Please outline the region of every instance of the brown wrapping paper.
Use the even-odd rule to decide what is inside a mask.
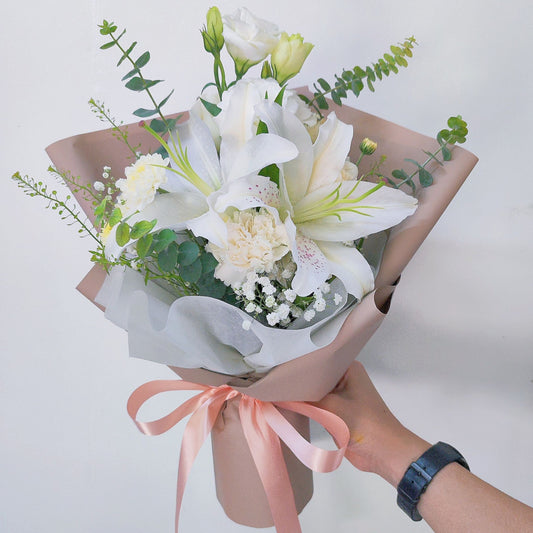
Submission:
[[[419,206],[416,213],[391,230],[376,281],[376,289],[351,311],[334,341],[327,346],[276,367],[260,379],[241,379],[200,369],[171,368],[185,380],[216,386],[228,383],[238,390],[263,401],[317,401],[333,388],[382,322],[388,310],[396,282],[401,273],[448,205],[477,162],[476,156],[459,147],[454,147],[452,160],[441,167],[431,168],[436,182],[429,188],[417,191]],[[217,496],[228,516],[236,522],[257,527],[264,527],[273,525],[265,494],[242,431],[235,402],[229,402],[217,421],[212,438]],[[395,168],[405,167],[404,158],[420,159],[422,149],[432,151],[438,146],[435,140],[374,116],[346,106],[340,108],[332,104],[330,109],[335,110],[340,119],[354,125],[353,154],[358,154],[358,144],[367,136],[378,143],[377,155],[386,154],[388,159],[381,169],[387,175]],[[129,164],[127,147],[112,137],[110,129],[76,136],[55,143],[46,149],[58,170],[67,170],[87,183],[98,180],[104,165],[111,166],[115,174]],[[284,453],[299,513],[312,496],[312,475],[285,447]],[[79,290],[93,302],[105,276],[99,267],[95,266],[78,286]],[[129,128],[132,145],[141,143],[143,152],[156,148],[156,143],[147,133],[133,125]],[[304,436],[308,436],[309,422],[298,415],[285,413]],[[372,157],[363,158],[360,171],[364,172],[372,163]],[[78,199],[89,218],[93,218],[91,206]]]

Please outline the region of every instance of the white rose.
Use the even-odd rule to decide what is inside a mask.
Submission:
[[[224,18],[224,27],[223,34],[228,52],[234,60],[238,73],[242,75],[251,66],[260,62],[270,54],[276,45],[279,39],[279,28],[273,23],[257,18],[249,11],[243,7],[237,10],[233,15],[226,15]]]

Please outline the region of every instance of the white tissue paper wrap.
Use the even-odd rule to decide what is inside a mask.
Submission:
[[[338,279],[332,280],[330,293],[324,295],[326,310],[316,314],[312,321],[306,322],[301,318],[297,319],[286,329],[265,326],[240,309],[220,300],[203,296],[185,296],[180,298],[153,282],[145,283],[143,274],[128,268],[116,267],[111,270],[95,300],[106,308],[105,317],[128,332],[129,352],[131,356],[171,366],[186,368],[202,368],[221,373],[235,375],[266,372],[276,366],[318,349],[333,341],[355,302]],[[365,254],[373,269],[377,269],[386,238],[383,234],[378,234],[365,245]],[[253,322],[249,330],[243,329],[242,325],[245,320]],[[335,293],[343,298],[338,306],[333,301]]]

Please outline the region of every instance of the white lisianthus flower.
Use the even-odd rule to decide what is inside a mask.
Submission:
[[[262,208],[258,210],[249,209],[241,211],[235,210],[226,222],[227,239],[223,247],[210,242],[205,249],[213,254],[219,263],[215,271],[215,277],[229,285],[244,280],[250,271],[268,273],[272,271],[275,262],[285,255],[289,250],[289,243],[285,226],[266,209]]]
[[[239,75],[243,74],[252,66],[260,62],[270,54],[278,42],[280,32],[278,27],[273,23],[257,18],[247,9],[243,7],[238,9],[231,15],[224,16],[224,27],[223,34],[228,52],[235,61],[236,70]]]
[[[299,73],[307,57],[313,48],[314,45],[310,43],[304,43],[303,38],[300,34],[294,34],[290,36],[285,32],[283,32],[276,46],[272,52],[271,63],[274,77],[280,84],[284,84],[291,78]]]
[[[123,216],[127,216],[138,211],[142,210],[153,201],[157,190],[160,186],[166,183],[167,179],[165,167],[169,164],[169,159],[163,159],[160,154],[149,154],[142,156],[132,165],[125,169],[126,179],[119,179],[116,183],[117,187],[121,192],[117,200]]]

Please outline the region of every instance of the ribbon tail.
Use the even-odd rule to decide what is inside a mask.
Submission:
[[[212,430],[217,417],[226,399],[226,395],[218,395],[211,398],[199,407],[193,414],[185,427],[180,453],[178,473],[176,501],[175,532],[178,533],[179,523],[179,517],[185,489],[189,473],[201,447]]]
[[[261,409],[261,403],[247,397],[242,396],[239,406],[239,412],[244,433],[246,439],[265,491],[277,533],[301,533],[293,491],[282,452],[280,440],[276,434],[267,424]]]

